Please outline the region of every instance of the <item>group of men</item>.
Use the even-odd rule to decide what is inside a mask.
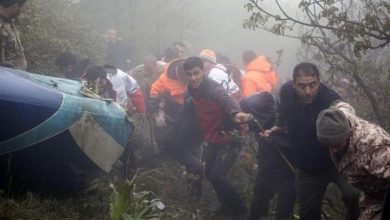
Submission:
[[[229,182],[226,174],[231,166],[229,149],[236,147],[230,131],[234,129],[240,129],[237,124],[248,124],[251,130],[256,131],[259,147],[259,163],[251,208],[248,219],[257,219],[268,216],[268,201],[277,193],[278,199],[276,214],[277,219],[285,219],[292,216],[296,195],[298,203],[300,219],[321,219],[323,198],[328,185],[333,182],[339,187],[346,206],[348,219],[380,219],[385,191],[389,188],[390,160],[390,135],[377,125],[368,122],[356,116],[352,107],[341,100],[340,96],[333,90],[320,82],[320,74],[316,64],[303,62],[297,65],[293,71],[293,80],[282,85],[279,93],[280,99],[277,107],[271,93],[277,83],[276,74],[265,57],[258,56],[252,51],[243,52],[243,61],[247,66],[240,82],[234,82],[226,67],[217,63],[214,51],[205,49],[198,56],[175,60],[169,64],[158,80],[151,85],[151,100],[161,98],[169,102],[168,108],[174,106],[174,113],[170,115],[171,122],[163,122],[161,126],[174,125],[174,138],[170,133],[168,140],[179,140],[168,142],[169,147],[176,147],[172,154],[191,172],[197,175],[202,175],[204,170],[205,175],[211,183],[222,205],[222,212],[228,213],[238,219],[246,218],[247,212],[245,204],[237,190]],[[192,110],[201,129],[196,130],[196,123],[181,123],[177,123],[179,115]],[[199,146],[200,142],[196,135],[197,131],[202,133],[204,157],[204,169],[193,150]]]
[[[339,95],[333,90],[320,82],[320,73],[315,64],[303,62],[294,67],[293,80],[281,85],[278,105],[271,93],[275,90],[278,82],[276,73],[266,57],[257,55],[254,51],[245,51],[242,56],[245,72],[229,63],[221,64],[216,53],[208,49],[203,50],[198,56],[183,57],[184,43],[176,42],[165,51],[161,59],[152,57],[145,59],[144,65],[127,73],[120,68],[127,68],[132,60],[126,59],[120,64],[110,60],[103,66],[97,65],[88,59],[79,62],[70,54],[64,54],[56,60],[56,64],[61,66],[67,78],[81,78],[87,81],[86,89],[104,98],[111,98],[127,109],[130,115],[134,106],[142,116],[148,112],[152,117],[157,131],[156,140],[162,146],[193,175],[191,191],[195,196],[201,196],[202,177],[206,176],[212,185],[221,204],[220,212],[235,219],[258,219],[268,217],[268,201],[276,194],[278,195],[276,214],[276,219],[286,219],[292,217],[294,204],[297,198],[300,219],[321,219],[323,197],[329,183],[333,182],[339,187],[346,205],[348,219],[380,219],[385,210],[381,204],[390,185],[390,135],[377,125],[366,121],[358,117],[351,105],[342,101]],[[258,169],[250,211],[248,213],[244,200],[228,179],[228,173],[241,149],[240,144],[232,135],[234,131],[243,132],[246,125],[254,133],[259,146]],[[8,0],[0,2],[0,20],[1,66],[25,70],[26,61],[15,22],[26,0]],[[114,33],[110,33],[109,38],[113,47],[116,42],[112,41]],[[203,163],[200,154],[200,150],[204,151]]]
[[[230,135],[233,130],[240,130],[240,124],[246,124],[254,118],[250,113],[257,108],[249,109],[246,113],[241,109],[239,103],[245,104],[240,88],[249,87],[247,97],[263,95],[260,91],[267,94],[273,99],[270,93],[276,86],[276,74],[268,60],[263,56],[257,56],[254,51],[248,51],[243,54],[252,54],[251,58],[245,57],[248,67],[247,72],[243,74],[239,69],[228,68],[230,64],[225,65],[219,64],[217,55],[213,50],[205,49],[197,56],[187,58],[179,57],[168,63],[155,81],[147,86],[150,91],[149,100],[149,111],[155,120],[157,132],[156,139],[178,162],[185,166],[188,172],[194,175],[190,190],[197,197],[201,196],[201,184],[202,176],[205,175],[212,185],[222,205],[218,212],[231,215],[240,218],[245,218],[247,211],[245,203],[238,192],[228,180],[228,174],[242,146]],[[292,192],[293,198],[289,208],[290,212],[285,215],[291,215],[296,193]],[[263,194],[259,194],[255,201],[261,200],[268,204],[270,196],[266,199],[261,198]],[[204,166],[199,153],[203,141]],[[146,69],[155,69],[145,65],[143,74],[137,75],[155,75],[146,73]],[[272,109],[274,102],[268,102],[266,108]],[[233,75],[239,75],[238,80],[233,80]],[[260,207],[253,206],[255,211]],[[153,66],[157,66],[156,60]]]

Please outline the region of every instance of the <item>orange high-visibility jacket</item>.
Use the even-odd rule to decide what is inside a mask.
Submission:
[[[157,81],[156,81],[151,85],[150,96],[154,96],[155,97],[160,96],[166,94],[168,95],[172,98],[179,104],[183,104],[184,102],[185,85],[177,79],[172,79],[172,77],[169,77],[168,72],[169,66],[171,63],[165,67],[164,71],[160,76]]]
[[[277,83],[277,78],[276,74],[267,58],[263,56],[260,56],[247,65],[246,69],[246,73],[244,75],[241,80],[242,84],[242,96],[246,97],[257,92],[261,92],[265,91],[270,92],[276,87]]]

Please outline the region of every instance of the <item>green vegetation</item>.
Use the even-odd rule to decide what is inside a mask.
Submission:
[[[76,54],[81,58],[90,57],[100,62],[104,57],[105,43],[102,36],[104,30],[110,27],[117,28],[121,37],[133,43],[134,64],[139,64],[142,60],[143,56],[160,52],[174,40],[186,40],[191,42],[190,49],[193,53],[205,45],[217,45],[225,43],[224,39],[236,34],[232,29],[237,27],[228,19],[237,15],[226,13],[223,20],[213,19],[212,15],[202,16],[193,13],[194,8],[226,10],[219,6],[226,0],[213,1],[204,7],[204,1],[170,0],[170,4],[159,1],[112,0],[108,1],[94,0],[82,0],[76,4],[69,0],[29,0],[20,19],[22,30],[22,40],[29,65],[29,71],[43,74],[58,75],[57,70],[53,63],[59,52],[68,51]],[[247,8],[253,15],[246,21],[245,26],[254,29],[266,29],[279,35],[288,35],[290,30],[297,30],[295,37],[303,43],[299,54],[301,59],[312,60],[322,64],[322,72],[326,74],[327,83],[332,84],[340,77],[346,77],[351,80],[353,95],[349,98],[361,115],[368,119],[376,119],[379,123],[389,126],[390,104],[390,70],[389,47],[383,47],[389,43],[389,4],[384,1],[371,1],[375,3],[364,8],[364,15],[355,25],[344,16],[358,8],[354,1],[341,1],[321,0],[319,1],[302,1],[296,9],[303,11],[302,16],[309,15],[303,21],[312,20],[331,25],[327,28],[313,25],[305,25],[285,17],[283,13],[269,14],[261,10],[263,1],[248,1]],[[153,218],[182,220],[219,219],[210,211],[218,203],[210,184],[204,179],[203,196],[201,200],[190,197],[187,192],[185,171],[163,153],[155,154],[155,148],[150,140],[147,132],[138,129],[132,143],[138,150],[141,159],[136,165],[141,168],[136,178],[127,183],[122,172],[114,172],[102,178],[98,191],[65,197],[42,195],[38,192],[29,192],[23,195],[8,197],[4,191],[0,191],[0,219],[121,219]],[[230,177],[234,185],[237,186],[249,206],[251,198],[255,172],[254,160],[245,160],[241,159],[235,164]],[[345,211],[341,201],[335,198],[339,193],[334,187],[330,187],[325,203],[325,209],[332,219],[345,219]],[[146,195],[137,198],[133,193],[143,191],[153,191],[167,207],[163,212],[157,213],[150,202],[145,202]],[[210,34],[210,39],[204,39],[204,31],[198,24],[214,21],[226,25],[223,31],[215,28],[217,34]],[[231,41],[230,45],[238,55],[244,48],[237,41]],[[361,0],[359,5],[372,2]],[[319,4],[323,4],[324,10],[319,10]],[[271,208],[271,215],[275,205],[273,201]],[[146,37],[154,37],[148,43]],[[124,161],[126,168],[130,161]],[[317,4],[316,12],[312,8]],[[179,13],[177,8],[183,8]],[[125,169],[127,174],[132,172]]]
[[[111,220],[154,220],[160,218],[159,211],[153,202],[156,200],[149,198],[149,192],[143,192],[135,193],[135,184],[136,174],[131,181],[126,180],[125,182],[118,192],[113,184],[110,185],[113,191],[112,196],[112,200],[110,206],[110,214]]]
[[[200,200],[190,196],[187,191],[185,171],[166,154],[161,153],[146,161],[142,160],[138,162],[142,167],[134,180],[126,182],[123,176],[123,170],[117,170],[99,180],[98,190],[68,197],[46,196],[41,195],[37,192],[30,192],[22,196],[10,198],[0,195],[0,219],[32,219],[36,220],[67,219],[77,220],[88,219],[106,220],[113,219],[124,219],[140,215],[143,210],[153,210],[149,201],[141,205],[143,197],[135,197],[131,192],[153,191],[166,206],[165,211],[157,212],[161,220],[222,220],[226,218],[216,216],[212,211],[219,203],[209,182],[204,179],[203,186],[203,194]],[[248,206],[251,200],[255,171],[254,158],[248,159],[239,158],[231,172],[230,179],[243,195]],[[332,219],[345,219],[345,211],[341,200],[339,193],[336,187],[331,186],[328,191],[326,200],[324,201],[326,213]],[[276,201],[272,200],[269,220],[274,218]],[[114,194],[111,185],[115,185],[119,190]],[[124,218],[123,213],[132,213]]]
[[[302,60],[312,60],[319,64],[325,77],[327,83],[333,85],[341,78],[345,78],[351,82],[349,86],[353,91],[346,100],[354,105],[360,115],[367,119],[372,120],[390,130],[389,112],[390,80],[390,61],[389,57],[390,31],[390,5],[388,1],[378,0],[361,0],[357,1],[325,0],[314,1],[308,0],[302,0],[298,2],[274,0],[271,5],[262,1],[248,0],[245,6],[251,14],[249,18],[245,20],[244,27],[251,29],[259,29],[266,30],[277,35],[299,39],[302,44],[299,54]]]

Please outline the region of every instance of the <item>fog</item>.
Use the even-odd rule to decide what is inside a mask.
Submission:
[[[185,0],[134,0],[130,1],[122,0],[113,0],[111,5],[98,0],[80,0],[74,1],[74,6],[83,7],[85,13],[99,15],[88,19],[91,24],[100,28],[102,32],[109,27],[117,28],[121,38],[130,42],[134,52],[132,57],[135,64],[139,64],[145,56],[160,53],[174,41],[179,40],[185,42],[188,47],[185,55],[197,55],[202,49],[206,48],[214,50],[228,56],[236,64],[242,67],[241,55],[244,50],[254,50],[260,55],[265,55],[274,61],[278,58],[276,51],[283,50],[281,66],[277,69],[281,79],[291,76],[292,70],[297,61],[296,53],[300,44],[299,40],[275,35],[263,30],[251,30],[243,28],[243,22],[251,15],[243,6],[248,2],[244,0],[199,0],[195,1]],[[271,3],[269,7],[277,7]]]
[[[297,62],[296,55],[296,51],[299,45],[299,41],[292,39],[275,35],[263,30],[249,30],[243,28],[243,21],[251,15],[244,7],[245,1],[241,0],[215,0],[211,1],[205,0],[187,1],[179,7],[175,8],[179,16],[169,18],[173,20],[178,19],[180,26],[177,27],[172,36],[172,41],[176,39],[185,41],[189,46],[188,55],[196,55],[204,48],[208,48],[222,53],[231,58],[234,63],[241,66],[241,56],[242,52],[249,49],[254,50],[259,54],[267,56],[274,60],[278,57],[276,53],[279,50],[283,50],[282,64],[278,70],[281,78],[291,75],[292,69]],[[162,9],[162,5],[168,5],[170,2],[175,3],[175,1],[164,1],[164,4],[155,1],[147,0],[149,4],[158,4],[158,8],[154,8],[155,12],[162,14],[159,16],[164,16],[164,11],[157,12]],[[165,34],[164,30],[158,31]],[[150,5],[146,5],[143,7],[150,7]],[[172,26],[172,31],[176,28]],[[159,45],[161,49],[162,41]],[[164,29],[164,25],[160,28]],[[165,24],[169,27],[171,25]]]
[[[198,36],[187,36],[189,41],[194,45],[194,52],[198,51],[202,48],[207,47],[226,54],[237,64],[241,64],[241,55],[244,50],[254,50],[260,55],[265,55],[273,60],[277,59],[276,51],[283,50],[282,63],[278,70],[281,78],[285,78],[291,75],[293,66],[297,63],[296,52],[300,44],[298,40],[276,35],[263,30],[251,30],[243,28],[243,21],[251,15],[244,7],[243,1],[230,0],[226,1],[216,0],[221,3],[217,7],[205,8],[200,7],[196,9],[198,15],[200,15],[199,22],[194,28],[199,30]]]

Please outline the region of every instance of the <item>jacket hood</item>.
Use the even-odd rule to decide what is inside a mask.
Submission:
[[[272,71],[272,67],[270,63],[266,57],[264,56],[260,56],[254,60],[247,65],[246,70],[249,71],[270,72]]]
[[[185,59],[180,58],[172,61],[168,64],[167,65],[164,71],[170,79],[183,81],[185,77],[185,74],[183,66]]]

